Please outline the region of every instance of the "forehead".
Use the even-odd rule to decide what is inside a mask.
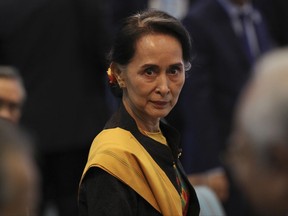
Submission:
[[[136,51],[138,47],[139,48],[142,48],[140,47],[145,46],[146,48],[153,47],[153,49],[155,45],[168,45],[165,43],[170,42],[176,43],[180,45],[181,45],[180,41],[175,37],[169,34],[159,33],[152,33],[150,34],[146,34],[140,37],[136,42]]]
[[[19,88],[20,86],[20,85],[19,81],[13,78],[1,77],[0,78],[0,87],[11,88]]]
[[[21,85],[17,79],[0,77],[0,96],[5,98],[6,97],[13,97],[17,95],[17,96],[24,95],[23,90]]]
[[[136,57],[137,58],[148,58],[152,59],[154,58],[158,58],[162,56],[170,56],[176,58],[181,58],[182,60],[182,48],[181,44],[178,40],[177,38],[168,34],[160,34],[152,33],[154,34],[149,34],[145,35],[138,39],[136,43],[135,48],[134,61]]]

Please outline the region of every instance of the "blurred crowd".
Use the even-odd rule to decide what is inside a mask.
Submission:
[[[23,179],[22,191],[27,191],[29,199],[25,198],[26,194],[20,191],[21,196],[17,195],[16,206],[27,206],[17,215],[64,216],[78,216],[77,201],[78,186],[92,140],[101,130],[118,103],[108,89],[106,71],[108,67],[106,57],[113,39],[114,32],[123,18],[143,9],[152,8],[166,11],[180,20],[190,33],[192,40],[193,53],[192,68],[188,73],[179,101],[172,113],[167,117],[167,121],[182,133],[182,162],[192,184],[210,187],[223,206],[226,215],[263,215],[257,211],[264,207],[257,203],[257,194],[262,188],[252,194],[244,192],[256,182],[248,182],[244,175],[254,173],[250,170],[243,171],[237,160],[232,158],[241,151],[241,141],[235,141],[235,137],[241,136],[244,140],[243,129],[248,140],[253,133],[243,126],[234,127],[234,118],[237,105],[244,88],[253,76],[255,64],[266,54],[288,45],[288,2],[280,0],[145,0],[0,0],[0,117],[5,120],[0,122],[0,142],[1,165],[10,164],[4,170],[13,170],[9,177],[21,175],[17,180]],[[286,144],[286,148],[273,148],[276,153],[271,156],[275,167],[262,178],[272,175],[283,176],[276,172],[280,169],[287,170],[287,165],[287,140],[279,135],[280,142]],[[1,213],[13,209],[5,198],[2,166],[0,172],[0,214],[10,216],[14,213]],[[278,188],[270,184],[284,181],[279,178],[267,183],[266,187]],[[287,188],[284,184],[278,186],[286,192],[280,199],[287,201],[282,197],[288,196]],[[288,210],[281,206],[277,206],[282,210],[271,215],[281,215]],[[8,154],[3,154],[2,148],[15,155],[13,161]],[[242,153],[250,158],[254,157],[250,151]],[[20,136],[20,131],[29,134],[29,138]],[[22,195],[27,202],[19,204]],[[262,116],[256,117],[257,112],[250,117],[265,118]],[[288,55],[284,52],[282,57],[288,59]],[[278,85],[276,80],[271,90]],[[283,81],[288,75],[283,73]],[[268,120],[261,124],[271,124]],[[246,110],[257,109],[252,106]],[[263,143],[273,141],[264,139]],[[274,79],[272,74],[267,80]],[[277,63],[277,58],[270,59]],[[270,112],[281,112],[277,109]],[[279,90],[275,95],[282,94]],[[235,143],[237,151],[233,147]]]

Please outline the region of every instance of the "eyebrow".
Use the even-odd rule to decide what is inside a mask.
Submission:
[[[145,64],[140,67],[142,68],[152,67],[150,66],[154,67],[160,67],[156,64]],[[171,66],[183,66],[184,68],[184,64],[180,62],[178,63],[174,63],[170,65],[169,64],[169,68]]]
[[[158,65],[156,64],[145,64],[141,66],[141,68],[145,68],[153,66],[156,67],[154,66],[158,67]]]
[[[184,64],[182,63],[176,63],[171,65],[172,66],[183,66],[184,68]]]

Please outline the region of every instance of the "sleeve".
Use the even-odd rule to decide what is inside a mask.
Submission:
[[[137,214],[137,194],[128,186],[103,170],[99,168],[93,168],[88,171],[80,187],[79,196],[79,210],[80,216],[94,216],[98,215],[121,216],[131,216]]]

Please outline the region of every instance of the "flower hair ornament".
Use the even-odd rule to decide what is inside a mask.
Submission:
[[[111,67],[109,67],[107,71],[108,78],[109,84],[110,86],[115,85],[117,85],[117,81],[115,77],[112,72]]]
[[[117,80],[113,73],[112,74],[111,66],[110,66],[107,71],[108,79],[108,83],[112,92],[114,95],[114,96],[118,97],[122,97],[122,90],[119,85]]]

